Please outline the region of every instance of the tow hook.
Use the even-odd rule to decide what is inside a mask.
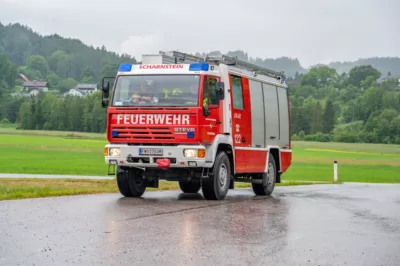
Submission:
[[[157,162],[157,168],[161,169],[162,170],[166,170],[170,167],[170,163],[171,163],[169,159],[157,159],[156,164]]]

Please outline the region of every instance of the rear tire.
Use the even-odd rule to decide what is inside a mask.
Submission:
[[[191,182],[185,181],[179,181],[179,185],[181,190],[185,193],[196,193],[200,190],[201,186],[200,182],[198,181],[189,181]]]
[[[267,195],[267,196],[271,195],[274,189],[276,181],[277,172],[276,163],[274,158],[271,153],[270,155],[269,153],[268,169],[267,173],[263,173],[261,174],[262,184],[256,184],[252,183],[252,187],[255,194],[258,195]]]
[[[144,193],[146,189],[146,183],[144,179],[143,178],[143,171],[139,169],[133,168],[122,168],[118,167],[116,178],[117,179],[117,183],[120,193],[125,197],[141,197]]]
[[[204,196],[207,200],[223,200],[226,196],[228,192],[230,185],[231,174],[230,163],[228,156],[225,152],[220,152],[217,156],[215,161],[213,170],[212,175],[203,179],[202,187],[202,191]]]

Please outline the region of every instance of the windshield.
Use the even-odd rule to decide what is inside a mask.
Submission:
[[[119,76],[116,82],[112,106],[198,106],[198,99],[200,80],[200,75],[136,75],[134,76]]]

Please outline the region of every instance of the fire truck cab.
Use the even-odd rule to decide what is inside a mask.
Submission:
[[[141,197],[148,187],[159,187],[159,180],[178,181],[181,189],[184,193],[197,193],[201,188],[204,198],[211,200],[223,200],[235,182],[250,182],[256,195],[270,195],[281,178],[281,174],[287,170],[292,161],[289,97],[283,74],[227,56],[201,58],[180,52],[173,51],[150,55],[143,55],[141,64],[121,64],[115,77],[103,79],[102,90],[102,105],[107,108],[107,127],[106,131],[108,142],[104,150],[105,161],[109,168],[109,174],[116,174],[117,184],[122,195],[126,197]],[[110,172],[110,167],[117,171]]]

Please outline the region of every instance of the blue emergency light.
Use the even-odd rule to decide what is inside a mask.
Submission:
[[[127,72],[131,71],[132,67],[132,64],[120,64],[118,71],[121,72]]]
[[[190,64],[189,69],[191,71],[208,71],[209,69],[209,64],[207,63],[197,62],[199,63],[194,63]]]
[[[187,132],[187,138],[194,138],[195,132],[191,131]]]
[[[118,137],[118,131],[112,131],[112,137]]]

